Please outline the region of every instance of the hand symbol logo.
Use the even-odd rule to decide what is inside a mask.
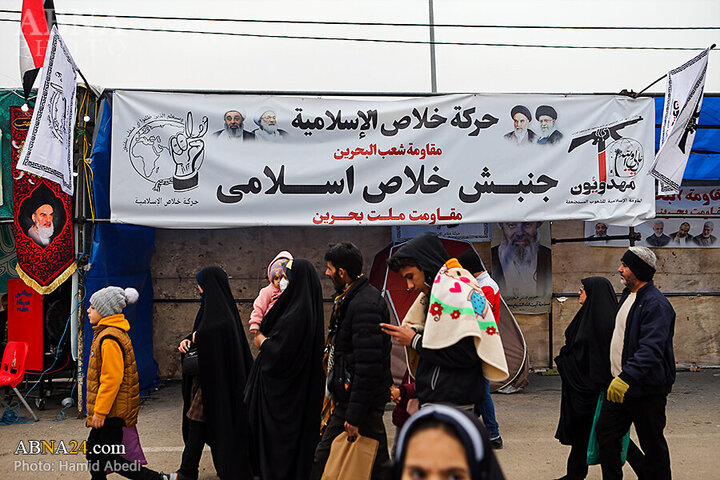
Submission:
[[[205,152],[205,145],[202,137],[208,132],[208,118],[204,116],[198,128],[197,134],[194,129],[192,112],[188,112],[185,124],[185,131],[172,136],[169,141],[169,145],[172,158],[175,163],[175,173],[173,177],[173,186],[175,191],[185,191],[190,190],[196,187],[198,183],[198,173],[203,161]]]

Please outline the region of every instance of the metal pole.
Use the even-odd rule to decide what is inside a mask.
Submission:
[[[667,77],[667,73],[654,81],[646,87],[639,92],[634,94],[630,95],[635,98],[641,95],[642,94],[654,85],[661,81],[662,80]],[[711,50],[715,48],[716,44],[713,43],[709,48]]]
[[[433,0],[428,0],[429,12],[430,45],[430,62],[431,84],[431,92],[436,93],[437,91],[436,69],[435,46],[434,16]]]

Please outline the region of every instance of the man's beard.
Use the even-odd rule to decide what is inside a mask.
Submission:
[[[225,130],[228,136],[234,137],[238,137],[242,136],[243,132],[243,128],[241,126],[237,128],[234,129],[228,126],[226,126]]]
[[[277,125],[270,125],[263,121],[262,122],[261,120],[260,125],[263,131],[267,132],[269,134],[273,135],[277,133]]]
[[[555,126],[551,126],[544,129],[541,126],[541,133],[543,137],[548,137],[554,132],[555,128]]]
[[[52,223],[47,227],[46,227],[39,225],[35,225],[37,229],[39,237],[45,240],[49,240],[52,236],[54,233],[54,226]]]
[[[539,237],[537,237],[533,240],[526,236],[528,243],[527,245],[517,245],[512,242],[509,242],[503,237],[501,244],[502,244],[504,250],[501,258],[501,263],[505,265],[512,263],[521,268],[530,266],[533,260],[537,255],[539,247]]]
[[[524,128],[515,128],[515,133],[516,137],[521,138],[525,135],[526,129]]]
[[[330,277],[336,291],[338,294],[343,292],[346,286],[345,282],[343,281],[337,272],[336,272]]]
[[[621,275],[620,278],[621,282],[625,287],[630,289],[632,291],[636,289],[634,288],[638,285],[639,281],[640,280],[635,277],[627,279]]]

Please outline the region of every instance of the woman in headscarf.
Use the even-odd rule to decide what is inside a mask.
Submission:
[[[260,350],[250,375],[244,398],[248,407],[253,448],[254,473],[264,480],[308,479],[316,444],[319,439],[320,415],[324,392],[324,373],[322,368],[323,340],[323,313],[321,284],[315,269],[307,259],[293,259],[286,266],[287,287],[264,318],[255,341]]]
[[[596,407],[600,393],[604,392],[611,378],[610,369],[610,343],[615,325],[615,319],[617,311],[617,297],[611,284],[605,277],[589,277],[582,280],[579,295],[580,309],[568,326],[565,332],[566,341],[555,361],[562,380],[562,392],[560,418],[555,436],[562,444],[572,446],[567,465],[567,474],[561,479],[566,480],[584,479],[589,471],[586,460],[588,442]]]
[[[197,349],[199,374],[183,376],[183,437],[185,444],[177,480],[197,480],[198,468],[204,445],[209,443],[217,474],[222,479],[251,479],[251,472],[247,410],[243,402],[243,393],[252,364],[252,357],[235,301],[231,292],[227,275],[220,267],[210,266],[201,270],[196,277],[202,300],[191,334],[181,342],[179,349],[184,354],[194,345]]]
[[[477,419],[451,406],[436,404],[421,409],[409,418],[400,432],[396,445],[396,455],[393,476],[393,480],[409,480],[419,478],[452,478],[458,480],[504,480],[504,476],[490,445],[486,431]]]

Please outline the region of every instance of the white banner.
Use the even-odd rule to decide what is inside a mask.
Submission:
[[[630,226],[655,216],[654,180],[646,174],[654,146],[654,114],[652,98],[633,99],[619,96],[455,95],[399,100],[346,100],[317,98],[183,94],[119,91],[114,94],[110,199],[112,221],[169,228],[191,228],[269,225],[423,225],[576,219],[603,219]]]
[[[435,233],[438,237],[473,242],[491,242],[489,224],[483,222],[482,224],[430,225],[397,225],[392,228],[392,238],[393,242],[403,242],[408,241],[421,234],[428,231]]]
[[[72,173],[73,169],[72,161],[74,128],[76,109],[76,65],[67,47],[58,33],[57,28],[53,26],[46,53],[41,81],[33,114],[27,137],[17,163],[17,168],[50,180],[59,184],[65,193],[72,195],[74,190]]]
[[[658,195],[656,198],[656,216],[669,215],[678,215],[703,217],[720,215],[720,187],[706,186],[697,186],[693,187],[688,186],[680,188],[679,193],[667,195]]]
[[[635,231],[641,235],[641,239],[635,244],[652,248],[720,248],[720,243],[714,233],[714,221],[696,217],[681,218],[654,219],[635,226]],[[599,222],[585,222],[584,227],[586,237],[600,238],[617,235],[628,235],[628,228]],[[586,246],[601,247],[622,247],[627,248],[630,240],[612,240],[608,239],[603,241],[584,242]]]
[[[699,55],[677,68],[668,73],[667,86],[660,140],[660,147],[650,171],[653,176],[662,182],[661,193],[678,193],[679,189],[695,136],[696,128],[701,108],[709,54],[709,47]]]

